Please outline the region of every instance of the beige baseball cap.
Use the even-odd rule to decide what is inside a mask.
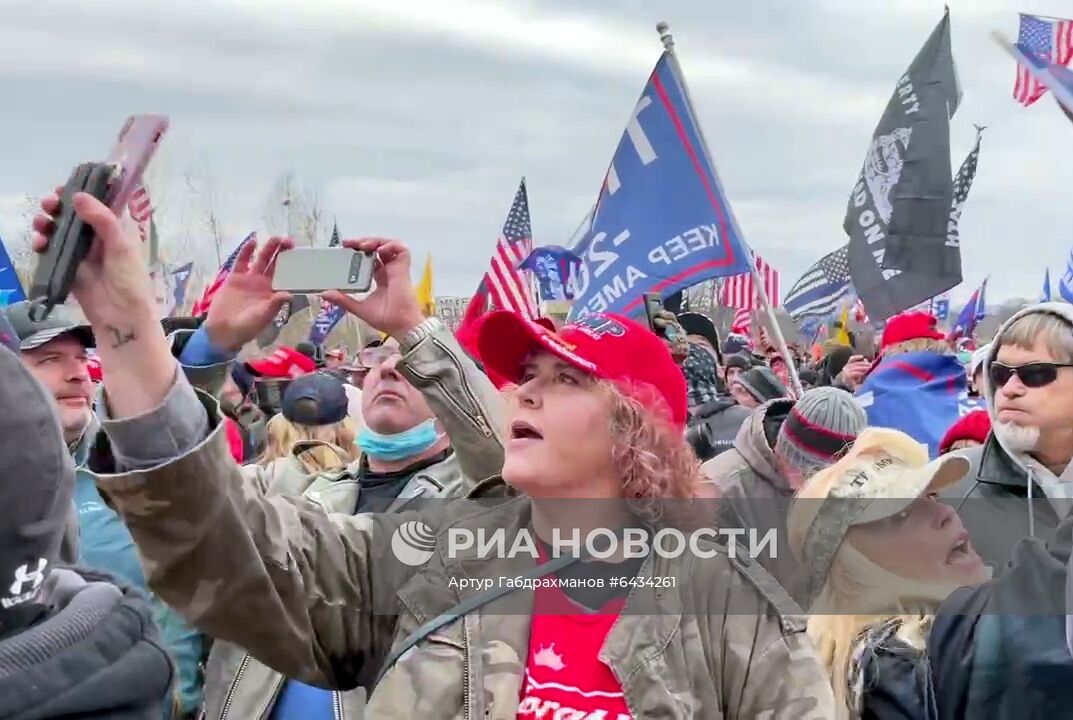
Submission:
[[[909,464],[889,453],[863,456],[845,469],[821,504],[808,530],[801,551],[801,560],[806,565],[814,589],[821,587],[849,528],[893,517],[907,508],[918,498],[954,484],[968,472],[970,464],[966,458],[949,454],[922,466]]]

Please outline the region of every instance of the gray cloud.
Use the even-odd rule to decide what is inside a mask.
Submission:
[[[126,113],[152,111],[169,113],[173,128],[150,176],[150,188],[160,200],[163,236],[174,252],[192,253],[208,267],[216,261],[205,242],[204,197],[192,195],[183,177],[212,178],[219,218],[230,243],[265,223],[270,191],[279,176],[291,172],[322,200],[328,221],[336,217],[345,235],[393,235],[409,241],[419,259],[433,252],[438,293],[468,295],[475,288],[522,174],[528,179],[536,242],[564,242],[591,205],[629,111],[661,49],[653,24],[668,19],[704,129],[736,214],[751,245],[782,271],[784,289],[821,254],[844,242],[841,217],[875,123],[899,75],[939,18],[940,6],[925,0],[897,0],[877,6],[851,1],[721,3],[594,0],[586,3],[413,0],[405,3],[316,0],[298,5],[280,0],[223,0],[189,3],[52,0],[20,3],[7,11],[0,32],[0,92],[7,102],[0,144],[0,233],[18,234],[21,197],[46,191],[65,177],[73,163],[101,155]],[[972,122],[989,124],[976,183],[961,222],[966,284],[954,294],[960,300],[988,273],[992,297],[1037,294],[1045,263],[1060,272],[1073,237],[1067,209],[1073,169],[1055,158],[1069,156],[1073,133],[1048,99],[1025,111],[1010,99],[1015,66],[988,38],[994,28],[1015,35],[1018,5],[1012,0],[976,0],[953,8],[954,48],[966,96],[952,130],[955,168],[972,145]],[[1039,0],[1037,11],[1062,14],[1063,0]]]

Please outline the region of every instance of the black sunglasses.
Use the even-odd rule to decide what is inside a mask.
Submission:
[[[1012,376],[1016,375],[1025,386],[1031,388],[1037,388],[1045,386],[1056,380],[1059,368],[1066,367],[1073,367],[1073,363],[1034,362],[1014,367],[1008,366],[994,361],[989,367],[989,378],[993,387],[997,389],[1005,386]]]

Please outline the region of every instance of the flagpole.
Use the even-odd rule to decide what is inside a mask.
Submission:
[[[786,363],[795,394],[799,397],[804,393],[795,365],[776,317],[761,276],[756,266],[755,257],[745,241],[730,204],[726,205],[727,219],[735,234],[740,238],[749,255],[749,266],[753,279],[753,285],[775,340],[776,347]],[[684,75],[678,62],[674,49],[674,41],[667,22],[661,20],[656,27],[665,51],[673,64],[686,103],[692,109],[693,105]],[[715,168],[708,144],[698,121],[696,127],[701,146],[710,167]]]

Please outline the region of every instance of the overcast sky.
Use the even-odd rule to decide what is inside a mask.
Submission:
[[[898,78],[943,13],[940,0],[757,0],[739,3],[636,0],[412,0],[393,2],[354,0],[72,1],[5,2],[0,32],[0,95],[4,100],[0,137],[0,237],[22,235],[24,197],[41,194],[65,179],[74,163],[102,158],[126,114],[157,111],[171,116],[172,130],[150,176],[166,244],[215,266],[205,224],[205,188],[211,185],[228,244],[268,224],[278,178],[292,172],[309,194],[318,194],[329,224],[336,217],[344,236],[383,235],[406,240],[421,263],[427,250],[433,252],[437,295],[470,295],[481,275],[522,174],[527,180],[536,243],[564,243],[590,207],[630,112],[661,49],[654,24],[668,20],[699,116],[734,210],[750,244],[782,272],[784,291],[816,258],[846,241],[841,226],[847,200],[877,122]],[[952,125],[952,165],[957,168],[975,138],[972,123],[988,124],[975,183],[961,222],[965,280],[957,300],[990,273],[990,299],[1038,295],[1045,266],[1060,275],[1073,242],[1073,129],[1049,97],[1026,110],[1011,100],[1015,64],[989,37],[994,29],[1016,37],[1018,11],[1071,15],[1068,0],[952,0],[953,45],[965,96]]]

